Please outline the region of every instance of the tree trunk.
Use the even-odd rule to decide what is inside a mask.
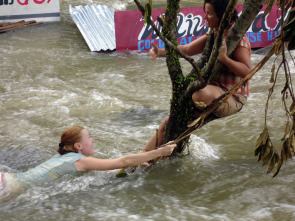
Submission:
[[[167,125],[164,142],[176,139],[187,127],[187,123],[191,114],[190,107],[191,101],[183,96],[185,87],[184,86],[184,78],[181,67],[178,54],[172,49],[166,45],[166,60],[169,72],[170,77],[172,82],[172,96],[170,110],[170,117]],[[163,30],[164,35],[168,40],[177,45],[177,16],[179,9],[179,0],[169,0],[165,13],[165,20]]]

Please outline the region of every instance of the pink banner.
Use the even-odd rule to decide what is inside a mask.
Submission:
[[[115,12],[116,51],[129,50],[135,50],[144,51],[148,50],[152,47],[151,43],[153,42],[161,48],[165,47],[164,43],[155,33],[150,25],[144,25],[144,20],[141,14],[137,9],[132,11],[119,11]],[[275,36],[280,33],[280,25],[281,17],[280,19],[281,10],[275,6],[269,14],[265,17],[262,16],[266,7],[266,4],[260,12],[249,28],[246,34],[247,34],[252,48],[264,47],[274,42],[275,40]],[[181,45],[187,44],[206,33],[209,30],[205,23],[204,16],[205,15],[203,7],[190,7],[186,8],[181,8],[178,17],[178,43]],[[164,14],[164,9],[154,9],[153,12],[152,18],[157,27],[161,30],[161,27],[156,19],[159,15]],[[239,4],[237,7],[238,14],[241,12],[243,5]]]

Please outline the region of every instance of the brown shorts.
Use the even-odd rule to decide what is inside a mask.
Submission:
[[[238,112],[242,109],[243,105],[245,105],[247,100],[247,97],[241,94],[235,94],[231,96],[224,102],[215,110],[214,109],[213,114],[219,117],[223,117],[231,115]],[[225,93],[225,91],[219,87],[216,86],[216,88],[220,91],[221,95]]]

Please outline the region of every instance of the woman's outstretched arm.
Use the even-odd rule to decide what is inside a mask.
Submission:
[[[97,170],[110,170],[130,167],[135,166],[137,166],[142,163],[147,162],[161,156],[170,156],[176,146],[176,144],[169,144],[171,145],[166,145],[162,147],[152,151],[147,152],[143,152],[136,154],[132,154],[123,156],[119,158],[113,159],[100,159],[92,157],[86,157],[79,160],[74,163],[74,164],[78,171]]]

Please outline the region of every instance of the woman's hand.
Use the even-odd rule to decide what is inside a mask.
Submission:
[[[173,151],[177,146],[174,142],[174,144],[169,144],[173,142],[170,141],[169,143],[164,146],[158,149],[161,150],[161,155],[164,156],[169,156],[171,155]]]
[[[227,54],[227,48],[226,41],[227,40],[223,39],[223,43],[220,49],[220,52],[218,57],[219,61],[223,63],[226,67],[236,75],[241,77],[244,78],[251,71],[252,67],[250,53],[249,49],[245,47],[239,46],[237,47],[233,53],[233,56],[230,58]]]
[[[153,48],[150,49],[149,53],[151,60],[154,60],[152,61],[156,60],[157,57],[159,57],[159,50],[157,46],[153,43],[152,44]]]
[[[222,44],[221,49],[220,47],[220,52],[218,58],[223,64],[224,62],[228,57],[227,54],[227,47],[225,38],[224,37]]]

